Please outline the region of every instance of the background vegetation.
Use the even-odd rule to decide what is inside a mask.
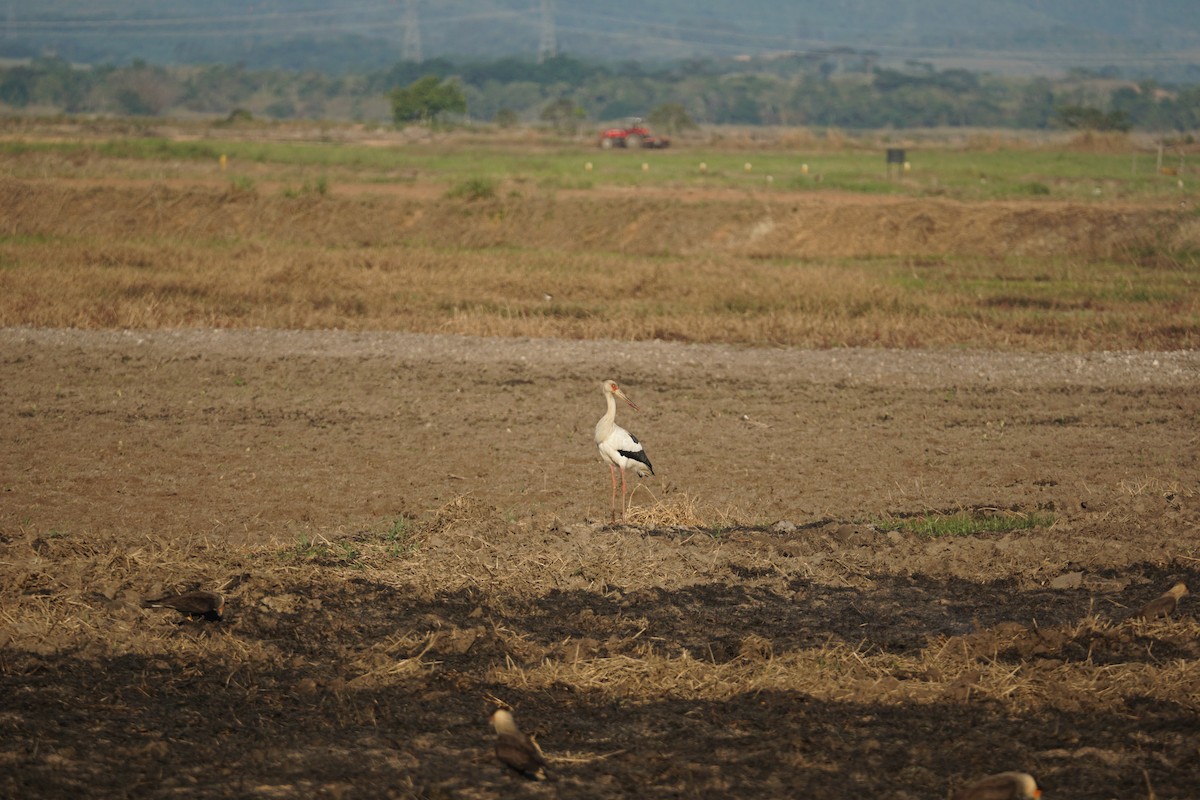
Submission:
[[[654,67],[631,63],[616,66],[559,56],[540,63],[510,57],[488,62],[454,62],[444,59],[398,63],[386,70],[354,74],[253,70],[240,65],[165,67],[138,61],[122,67],[75,68],[60,57],[46,57],[0,69],[0,104],[15,109],[75,114],[90,113],[143,116],[178,115],[224,116],[238,110],[273,119],[296,118],[390,122],[394,116],[388,99],[435,79],[461,88],[463,104],[450,106],[459,121],[548,124],[570,133],[581,125],[668,109],[700,124],[780,125],[861,129],[949,126],[960,127],[1132,129],[1164,133],[1200,130],[1200,83],[1164,85],[1152,80],[1120,81],[1092,73],[1076,73],[1063,79],[1002,77],[914,62],[900,69],[878,67],[870,59],[843,53],[815,59],[801,56],[745,61],[690,61]]]

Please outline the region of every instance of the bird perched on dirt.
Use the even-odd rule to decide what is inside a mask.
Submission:
[[[199,590],[178,594],[170,594],[152,599],[144,599],[141,605],[145,608],[172,608],[184,614],[187,619],[192,621],[200,619],[214,622],[222,620],[225,598],[220,594],[210,591]]]
[[[1035,800],[1041,797],[1042,793],[1033,777],[1027,773],[1011,771],[991,775],[973,783],[955,795],[953,800]]]
[[[510,711],[499,707],[492,714],[490,718],[497,735],[495,746],[495,755],[500,761],[527,778],[534,780],[546,780],[545,768],[546,762],[543,753],[534,739],[518,728]]]
[[[1150,620],[1158,618],[1171,616],[1175,611],[1179,600],[1190,593],[1186,585],[1182,582],[1178,582],[1164,594],[1146,604],[1132,614],[1129,618]]]
[[[625,517],[626,503],[626,486],[625,471],[630,468],[640,477],[644,478],[654,474],[651,463],[638,439],[615,423],[616,407],[615,399],[620,398],[636,411],[641,409],[623,392],[615,381],[607,380],[601,384],[608,410],[595,426],[595,440],[604,462],[608,464],[612,481],[612,495],[613,519],[616,520],[616,470],[620,469],[621,481],[621,519]]]

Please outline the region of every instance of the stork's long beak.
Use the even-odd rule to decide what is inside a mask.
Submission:
[[[640,409],[619,387],[615,393],[615,394],[627,403],[631,407],[636,411],[640,411]]]

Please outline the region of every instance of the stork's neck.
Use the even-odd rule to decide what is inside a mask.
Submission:
[[[613,395],[606,391],[605,396],[607,404],[607,409],[605,414],[598,422],[596,426],[596,438],[597,442],[604,441],[612,431],[615,423],[616,405],[615,399]]]

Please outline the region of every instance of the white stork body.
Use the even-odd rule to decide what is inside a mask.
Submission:
[[[615,400],[619,397],[636,410],[639,409],[611,379],[602,382],[602,388],[607,404],[607,411],[595,426],[595,440],[603,460],[609,465],[612,482],[612,495],[613,517],[616,518],[616,473],[619,468],[621,476],[621,517],[624,518],[626,503],[626,489],[625,470],[632,469],[640,478],[653,475],[653,469],[641,443],[629,432],[615,424],[616,406]]]

